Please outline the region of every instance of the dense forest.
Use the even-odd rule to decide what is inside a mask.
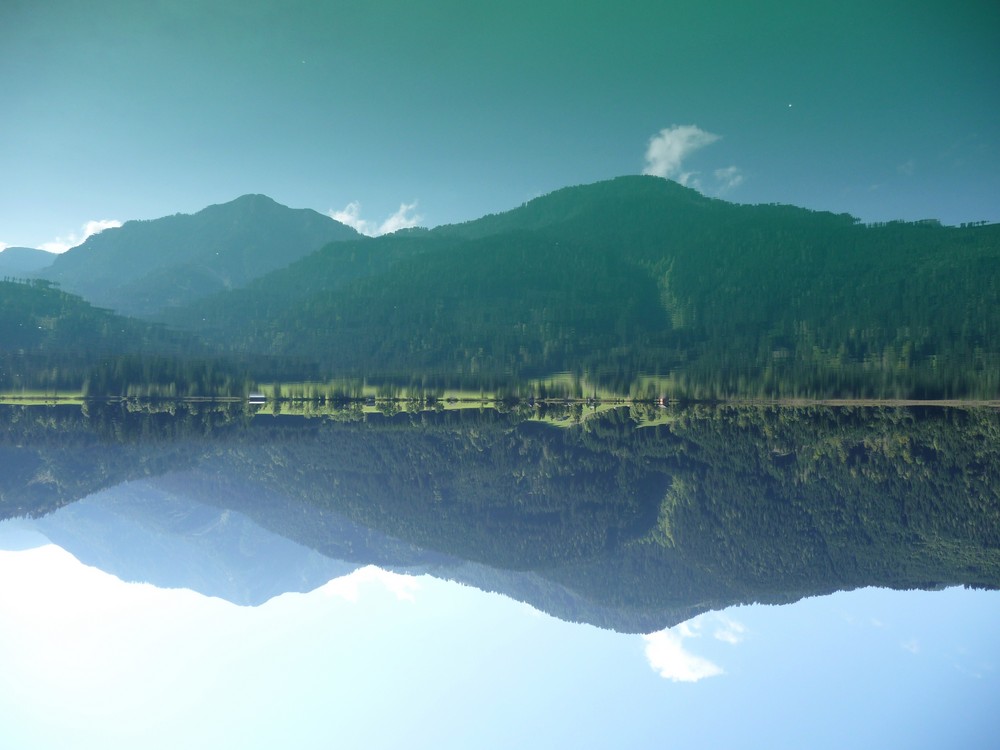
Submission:
[[[149,329],[133,321],[119,326],[120,350],[148,354],[143,364],[91,360],[90,391],[95,396],[138,392],[150,381],[149,395],[158,395],[176,377],[175,395],[192,394],[202,382],[210,393],[240,393],[258,383],[351,377],[391,383],[495,388],[562,373],[626,395],[644,382],[643,396],[686,399],[759,398],[996,399],[1000,391],[1000,225],[944,227],[933,221],[865,226],[851,217],[776,205],[734,205],[655,177],[627,177],[553,192],[510,211],[463,224],[364,239],[320,214],[292,212],[261,196],[251,196],[189,216],[129,224],[100,234],[58,259],[43,273],[95,303],[138,314],[189,340],[180,362],[170,345],[155,359]],[[100,325],[75,327],[73,338],[48,337],[43,348],[51,363],[80,377],[78,349],[94,336],[100,350],[110,334]],[[24,324],[23,289],[1,311],[4,330]],[[14,338],[0,341],[3,357],[31,352]],[[345,230],[320,249],[308,246],[332,225]]]
[[[437,574],[514,595],[558,616],[625,630],[650,631],[701,612],[739,602],[785,602],[805,596],[870,585],[932,588],[946,584],[1000,587],[1000,414],[991,409],[700,407],[655,410],[617,409],[558,428],[538,422],[532,409],[401,412],[391,416],[361,413],[356,407],[314,419],[258,413],[246,405],[122,404],[55,409],[4,407],[0,440],[0,517],[43,514],[101,488],[135,478],[245,514],[270,530],[337,559]]]
[[[261,352],[315,360],[325,372],[409,377],[413,373],[521,378],[569,370],[624,390],[640,375],[660,376],[664,395],[700,398],[735,396],[907,397],[912,398],[997,397],[1000,386],[1000,227],[945,228],[930,222],[862,226],[852,218],[783,206],[740,206],[711,199],[663,179],[634,177],[559,191],[504,214],[428,232],[415,231],[357,246],[326,249],[240,290],[213,298],[172,319],[190,326],[201,320],[212,344],[234,352]]]

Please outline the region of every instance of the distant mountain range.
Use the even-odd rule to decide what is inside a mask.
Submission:
[[[81,296],[96,305],[129,315],[147,316],[166,308],[183,306],[217,291],[241,287],[251,280],[289,264],[333,241],[359,238],[358,232],[310,209],[289,209],[262,195],[246,195],[228,203],[210,206],[192,215],[179,214],[149,221],[132,221],[89,237],[84,243],[58,256],[39,276]]]
[[[8,276],[17,277],[24,275],[33,274],[52,264],[57,256],[51,253],[39,249],[19,247],[8,247],[0,251],[0,277]]]
[[[95,236],[57,259],[39,274],[94,305],[164,323],[201,341],[197,348],[221,359],[240,357],[251,380],[256,359],[280,363],[280,378],[290,380],[351,376],[425,382],[447,379],[468,383],[512,381],[568,371],[625,391],[645,375],[653,393],[684,398],[753,397],[996,398],[1000,390],[1000,225],[948,228],[931,221],[864,226],[851,217],[776,205],[739,205],[709,198],[665,179],[633,176],[555,191],[513,210],[462,224],[367,239],[315,212],[289,210],[262,196],[248,196],[195,214],[127,224]],[[17,323],[29,328],[36,319],[22,314]]]
[[[352,572],[358,565],[334,560],[265,530],[239,513],[207,505],[163,489],[153,480],[145,479],[110,487],[39,519],[9,522],[15,529],[32,530],[71,553],[84,564],[97,567],[126,581],[149,582],[161,588],[187,588],[241,605],[255,606],[283,593],[310,591],[333,578]],[[0,527],[0,535],[8,530]]]

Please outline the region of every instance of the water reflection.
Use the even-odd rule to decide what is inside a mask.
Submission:
[[[252,413],[243,406],[91,407],[84,410],[4,407],[0,448],[0,499],[5,517],[36,515],[0,526],[1,561],[4,661],[20,688],[5,688],[3,704],[21,706],[23,719],[5,730],[16,747],[65,747],[66,731],[99,743],[148,741],[150,728],[169,725],[161,744],[268,745],[326,746],[331,736],[356,746],[481,746],[487,725],[494,745],[662,746],[667,738],[716,744],[771,731],[774,746],[841,746],[853,736],[895,745],[911,721],[914,747],[945,744],[944,723],[976,747],[992,715],[985,702],[997,686],[994,628],[1000,608],[995,591],[854,591],[779,608],[735,605],[783,602],[865,586],[934,589],[956,584],[990,588],[1000,583],[1000,418],[992,410],[738,407],[541,413],[534,409],[378,414],[350,410],[306,417]],[[60,706],[60,722],[44,722],[45,706]],[[728,706],[735,725],[716,720],[720,705]]]
[[[288,569],[301,582],[283,590],[305,590],[336,571],[321,562],[325,557],[353,567],[374,564],[403,572],[426,572],[498,591],[567,620],[647,633],[688,619],[703,611],[756,601],[780,604],[806,596],[871,585],[920,589],[956,584],[995,588],[1000,581],[1000,420],[995,410],[725,407],[651,410],[612,409],[557,429],[533,412],[482,410],[365,415],[355,409],[310,418],[254,414],[241,405],[6,410],[3,515],[45,515],[63,509],[37,524],[81,557],[128,577],[222,594],[202,577],[260,579],[265,570]],[[209,551],[200,570],[185,570],[197,557],[191,547]],[[273,587],[240,601],[251,602],[278,593]],[[549,415],[555,424],[567,425],[564,414]]]

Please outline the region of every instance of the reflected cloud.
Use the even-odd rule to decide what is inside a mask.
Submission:
[[[417,578],[388,571],[369,565],[354,571],[347,575],[334,579],[318,589],[329,597],[338,597],[350,602],[358,602],[361,594],[361,587],[373,584],[379,585],[402,601],[415,601],[415,592],[419,591],[421,587]]]
[[[745,625],[721,613],[702,615],[665,630],[642,636],[646,644],[645,653],[650,666],[664,678],[676,682],[696,682],[709,677],[725,674],[723,668],[708,659],[692,653],[685,647],[685,641],[700,637],[711,628],[712,638],[735,646],[743,641],[747,630]]]
[[[737,645],[743,641],[746,633],[746,627],[742,624],[723,615],[718,615],[717,618],[721,621],[714,632],[713,637],[718,640],[733,645]]]
[[[901,648],[913,654],[917,654],[921,652],[921,647],[919,641],[915,638],[911,638],[900,644]]]
[[[685,636],[671,628],[657,633],[643,636],[646,643],[645,653],[650,665],[662,678],[677,682],[695,682],[708,677],[723,674],[723,670],[715,664],[686,650],[683,644]]]

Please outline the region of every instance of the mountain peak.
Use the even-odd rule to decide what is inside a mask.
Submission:
[[[40,270],[50,265],[56,258],[55,254],[40,249],[20,247],[8,247],[0,251],[0,274],[7,273],[32,273]]]
[[[244,204],[255,205],[282,206],[277,201],[264,194],[252,193],[241,195],[227,204],[230,205],[246,205]]]
[[[129,221],[118,229],[97,234],[57,258],[42,275],[98,305],[133,315],[151,315],[162,309],[186,304],[218,291],[240,287],[266,273],[285,266],[331,242],[356,239],[359,233],[312,209],[291,209],[262,194],[246,194],[224,204],[211,205],[193,214],[179,214],[146,221]]]
[[[707,197],[695,190],[681,185],[673,181],[650,175],[626,175],[594,183],[565,187],[527,201],[518,207],[502,213],[489,215],[469,222],[437,228],[441,233],[473,238],[488,236],[514,230],[543,230],[571,223],[582,223],[605,229],[615,228],[649,214],[669,212],[676,214],[690,209],[702,212],[730,205],[724,201]]]

